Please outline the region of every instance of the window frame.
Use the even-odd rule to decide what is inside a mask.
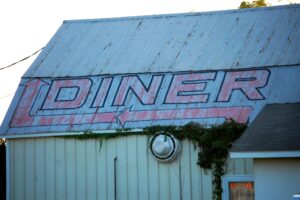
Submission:
[[[224,175],[222,179],[222,186],[223,190],[222,195],[222,200],[229,200],[229,182],[253,182],[254,184],[254,196],[255,194],[255,186],[254,175]]]

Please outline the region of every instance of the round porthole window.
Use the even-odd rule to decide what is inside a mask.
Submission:
[[[180,144],[178,140],[172,135],[168,133],[160,132],[159,132],[153,136],[150,141],[150,145],[149,145],[151,152],[156,159],[160,161],[166,162],[174,160],[179,153],[180,151]]]

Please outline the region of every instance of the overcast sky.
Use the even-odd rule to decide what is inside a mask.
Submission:
[[[50,0],[46,1],[38,0],[2,0],[0,3],[0,22],[1,26],[0,33],[0,69],[29,55],[47,44],[47,43],[65,19],[78,19],[101,18],[146,15],[159,14],[208,11],[219,10],[236,9],[242,0]],[[27,60],[8,69],[0,70],[0,125],[5,114],[22,75],[34,60],[35,56]],[[273,5],[282,4],[286,4],[288,0],[267,0]],[[295,3],[300,3],[300,0],[291,0]]]

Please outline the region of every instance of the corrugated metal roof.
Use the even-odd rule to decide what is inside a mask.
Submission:
[[[139,129],[154,125],[182,125],[192,121],[206,125],[217,124],[231,118],[242,123],[251,123],[266,104],[275,103],[298,103],[300,99],[299,75],[300,71],[300,5],[219,12],[196,13],[110,19],[66,21],[61,27],[23,77],[13,100],[0,129],[0,136],[9,137],[23,137],[57,135],[89,130],[103,132],[122,128]]]
[[[213,12],[166,15],[135,17],[110,19],[65,21],[46,47],[26,73],[24,77],[59,77],[82,76],[109,74],[180,71],[229,69],[274,66],[296,65],[300,63],[300,5],[286,6]]]
[[[300,103],[294,104],[272,104],[266,105],[258,116],[242,136],[234,145],[231,150],[233,152],[246,152],[269,151],[291,151],[300,150]]]

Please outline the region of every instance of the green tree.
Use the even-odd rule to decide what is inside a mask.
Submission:
[[[264,7],[270,5],[264,0],[255,0],[251,2],[249,1],[242,1],[239,7],[240,9],[249,8],[253,8]]]

